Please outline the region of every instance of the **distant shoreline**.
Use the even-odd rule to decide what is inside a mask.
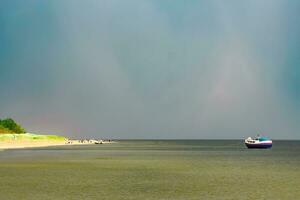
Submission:
[[[45,141],[45,142],[38,141],[36,142],[0,142],[0,150],[15,149],[19,149],[43,147],[62,146],[68,146],[87,145],[97,145],[94,143],[81,143],[77,142],[75,143],[69,144],[65,142],[49,142]],[[113,141],[110,142],[106,141],[105,141],[101,144],[106,144],[117,143]]]
[[[13,149],[33,148],[36,147],[45,147],[56,146],[69,145],[64,142],[50,142],[44,141],[46,142],[38,141],[36,142],[0,142],[0,150]]]
[[[39,135],[30,133],[27,133],[23,134],[0,134],[0,150],[13,149],[33,148],[38,147],[64,146],[77,145],[85,145],[106,144],[115,143],[114,141],[108,140],[91,140],[87,139],[83,140],[73,139],[71,140],[62,136],[52,135]]]

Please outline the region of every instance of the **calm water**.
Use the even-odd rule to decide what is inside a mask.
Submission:
[[[0,199],[154,199],[241,199],[300,199],[300,141],[274,141],[273,149],[246,149],[242,141],[234,140],[178,140],[176,141],[121,141],[117,144],[101,145],[72,146],[0,151]]]

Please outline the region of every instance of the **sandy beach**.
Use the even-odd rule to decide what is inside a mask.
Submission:
[[[68,145],[63,141],[52,141],[54,142],[46,141],[38,141],[34,142],[28,141],[15,141],[11,142],[0,142],[0,149],[16,149],[23,148],[40,147],[55,146],[64,145]]]
[[[47,147],[54,146],[69,145],[67,146],[74,145],[97,145],[93,142],[95,141],[87,142],[81,142],[81,140],[70,140],[66,141],[4,141],[0,142],[0,150],[11,149],[29,148],[40,147]],[[102,144],[106,144],[115,143],[114,141],[102,141],[101,145]]]

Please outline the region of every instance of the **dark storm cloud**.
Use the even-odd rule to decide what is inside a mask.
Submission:
[[[1,117],[10,116],[22,122],[31,131],[61,132],[69,136],[76,136],[126,138],[240,138],[266,131],[272,138],[299,138],[299,93],[297,85],[299,81],[298,59],[295,55],[299,52],[299,36],[288,31],[299,32],[300,28],[293,22],[298,15],[294,8],[300,3],[289,1],[250,1],[246,2],[234,1],[223,3],[219,1],[191,1],[184,3],[180,1],[91,1],[31,1],[14,3],[2,1],[0,12],[0,39],[1,45],[0,56],[1,72],[0,76],[1,100]]]

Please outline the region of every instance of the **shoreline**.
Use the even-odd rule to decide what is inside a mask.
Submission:
[[[41,147],[45,147],[60,146],[64,146],[83,145],[98,145],[95,143],[83,143],[79,141],[81,140],[72,140],[71,144],[69,141],[10,141],[0,142],[0,152],[1,150],[16,149],[34,148]],[[108,144],[117,143],[114,141],[102,141],[101,145],[102,144]]]

